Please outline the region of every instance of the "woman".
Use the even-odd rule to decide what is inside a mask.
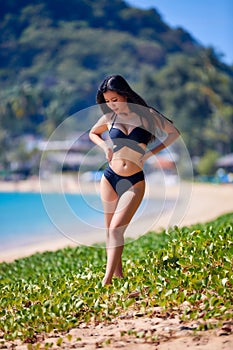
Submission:
[[[104,114],[92,128],[89,135],[91,140],[97,145],[101,147],[105,153],[108,164],[101,180],[100,190],[104,211],[105,223],[107,231],[106,252],[107,250],[107,263],[105,275],[102,284],[111,284],[113,275],[119,277],[123,277],[122,264],[122,255],[124,244],[124,233],[132,218],[139,206],[143,198],[145,190],[145,183],[144,174],[142,169],[145,161],[151,156],[156,154],[163,149],[175,141],[179,136],[179,132],[167,118],[151,107],[135,92],[131,88],[124,78],[119,75],[113,75],[106,78],[101,84],[97,93],[97,102],[100,106]],[[158,130],[161,130],[166,133],[165,139],[150,150],[146,149],[148,144],[154,140]],[[109,139],[106,140],[103,134],[108,131]]]

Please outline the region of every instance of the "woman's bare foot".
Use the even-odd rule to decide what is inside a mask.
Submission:
[[[123,274],[115,273],[114,272],[114,277],[120,278],[124,278]]]
[[[111,284],[112,282],[112,278],[111,280],[105,277],[104,278],[102,281],[102,286]],[[114,273],[114,277],[120,278],[124,278],[123,274]]]
[[[102,281],[102,286],[109,285],[112,283],[112,280],[110,280],[106,278],[105,277]]]

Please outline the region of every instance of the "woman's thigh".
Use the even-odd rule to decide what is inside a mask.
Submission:
[[[114,215],[112,215],[110,226],[112,228],[117,228],[115,227],[121,228],[123,233],[127,227],[142,201],[145,191],[145,181],[141,181],[139,182],[133,186],[120,197],[117,203],[117,205],[115,209]]]
[[[103,174],[101,181],[100,188],[101,197],[104,213],[106,227],[109,228],[111,221],[116,209],[118,202],[119,197],[109,182],[105,177]]]

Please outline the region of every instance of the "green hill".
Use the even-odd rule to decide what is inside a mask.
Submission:
[[[0,43],[0,82],[1,86],[0,127],[0,163],[4,163],[4,148],[11,148],[12,140],[24,134],[49,135],[63,119],[81,109],[95,104],[95,95],[98,84],[106,75],[116,73],[124,75],[135,89],[150,103],[173,119],[180,130],[189,150],[191,156],[202,156],[208,149],[215,150],[222,154],[232,151],[233,97],[233,68],[224,64],[214,49],[201,46],[195,38],[182,28],[172,29],[166,24],[155,9],[143,10],[131,7],[121,0],[101,0],[97,2],[93,0],[49,0],[21,1],[0,0],[0,28],[1,32]],[[87,128],[90,126],[87,118]]]

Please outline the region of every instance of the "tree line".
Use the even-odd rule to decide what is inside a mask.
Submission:
[[[55,1],[24,0],[17,2],[6,0],[0,2],[1,7],[0,22],[1,37],[0,42],[0,82],[1,86],[0,97],[0,164],[6,162],[6,148],[9,153],[14,152],[15,142],[19,141],[22,135],[29,134],[46,137],[66,118],[79,110],[95,104],[95,96],[98,85],[106,75],[118,73],[126,77],[133,88],[137,91],[152,105],[173,120],[181,132],[191,157],[201,157],[213,150],[219,155],[232,152],[233,146],[233,78],[233,68],[221,62],[221,56],[211,47],[203,47],[187,32],[181,28],[171,29],[163,20],[155,9],[142,10],[131,7],[121,0],[102,0],[97,3],[92,0],[83,0]],[[90,122],[87,117],[86,126],[88,130]]]

